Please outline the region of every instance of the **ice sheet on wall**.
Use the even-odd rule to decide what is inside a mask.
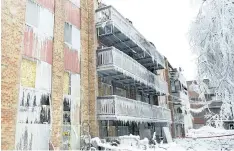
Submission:
[[[44,8],[40,8],[40,13],[39,17],[40,16],[38,29],[40,32],[45,34],[50,37],[53,37],[53,32],[54,20],[54,16],[49,10]]]
[[[80,30],[73,26],[72,27],[72,45],[73,49],[74,49],[78,51],[78,55],[80,56]]]
[[[79,131],[80,125],[80,119],[79,115],[80,109],[80,75],[76,74],[71,74],[71,95],[64,95],[63,106],[63,148],[64,150],[71,149],[77,149],[79,148],[79,144],[80,130]]]
[[[72,98],[71,107],[71,129],[72,127],[71,136],[71,145],[72,149],[76,149],[80,147],[79,146],[80,138],[79,140],[80,134],[80,101],[80,75],[78,74],[71,74],[71,94]]]
[[[72,101],[71,96],[67,95],[65,95],[63,101],[63,150],[69,150],[70,148],[70,141],[71,125],[71,119],[70,115],[71,111],[71,103]]]
[[[19,105],[17,122],[16,129],[16,149],[19,150],[48,150],[49,148],[50,125],[51,117],[50,110],[51,98],[50,93],[46,92],[48,91],[43,91],[32,88],[21,87],[20,90]]]
[[[49,128],[49,126],[44,124],[25,124],[17,123],[16,132],[17,130],[16,137],[16,149],[19,150],[34,150],[38,149],[43,150],[48,150],[49,139],[48,135],[50,131]]]
[[[39,61],[37,65],[36,76],[36,83],[35,87],[38,89],[49,91],[51,91],[51,65],[45,62],[41,61],[40,62]]]

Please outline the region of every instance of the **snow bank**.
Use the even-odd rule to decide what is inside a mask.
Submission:
[[[187,137],[204,137],[217,136],[226,135],[233,134],[234,136],[234,131],[230,130],[220,129],[222,128],[216,128],[209,126],[204,126],[199,129],[190,129],[187,134]]]

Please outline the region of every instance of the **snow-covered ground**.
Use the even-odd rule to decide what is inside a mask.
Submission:
[[[234,130],[227,130],[219,128],[214,128],[209,126],[205,126],[199,129],[193,129],[189,130],[188,135],[187,133],[187,138],[179,139],[174,139],[175,143],[181,146],[188,151],[223,151],[221,150],[230,151],[234,151]]]
[[[136,139],[136,141],[138,137],[130,135],[128,139],[126,141],[126,136],[124,141],[120,141],[120,144],[117,146],[112,146],[108,143],[101,143],[100,139],[96,138],[92,139],[92,141],[96,141],[98,145],[111,150],[118,151],[140,151],[144,150],[149,151],[234,151],[234,130],[229,130],[219,129],[207,126],[205,126],[199,129],[193,129],[189,130],[187,137],[188,138],[176,139],[172,143],[168,144],[158,144],[153,146],[147,145],[148,141],[147,139],[141,140],[138,139],[138,142],[132,140]],[[138,144],[139,145],[134,144],[137,142]]]

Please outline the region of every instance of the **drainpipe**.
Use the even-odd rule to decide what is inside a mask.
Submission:
[[[88,95],[89,93],[88,98],[88,132],[90,136],[90,70],[89,72],[90,65],[88,60]],[[90,53],[90,12],[88,7],[88,59],[89,61]],[[89,2],[88,0],[87,1],[86,5],[88,6]],[[89,141],[89,146],[90,144],[90,139]],[[89,147],[91,147],[90,145]]]

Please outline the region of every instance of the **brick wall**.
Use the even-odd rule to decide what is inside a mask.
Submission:
[[[1,19],[2,31],[2,61],[1,66],[2,74],[1,83],[2,81],[1,90],[1,96],[2,94],[1,101],[1,139],[2,143],[1,148],[3,150],[11,150],[15,149],[15,141],[16,121],[18,97],[19,92],[20,74],[20,68],[21,54],[23,43],[23,36],[25,15],[25,11],[26,5],[25,0],[18,1],[12,0],[3,0],[1,9],[2,13],[2,21]]]
[[[94,1],[92,0],[81,0],[81,54],[81,114],[81,126],[82,124],[81,130],[90,128],[90,132],[91,136],[98,136],[98,125],[96,117],[96,107],[97,85],[96,64],[96,39],[94,19]],[[89,127],[88,125],[89,122]]]
[[[53,55],[52,64],[53,68],[52,69],[52,131],[51,140],[55,148],[61,148],[62,140],[62,133],[63,105],[63,87],[64,67],[64,1],[62,0],[56,0],[55,3],[55,10],[54,15],[55,13],[54,24],[54,37],[53,52],[52,57]]]

